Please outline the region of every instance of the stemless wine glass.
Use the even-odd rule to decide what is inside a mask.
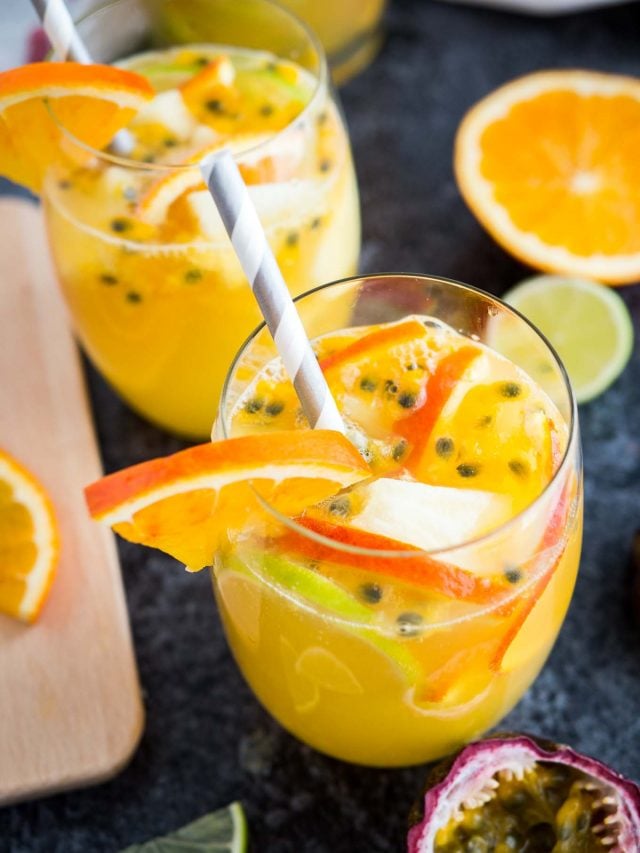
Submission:
[[[283,0],[284,4],[293,10],[311,26],[320,38],[327,54],[334,81],[340,85],[362,70],[368,65],[378,51],[382,38],[382,28],[381,24],[387,0],[324,0],[320,3],[315,0]]]
[[[289,288],[294,294],[356,270],[360,239],[358,195],[346,129],[329,87],[324,53],[312,32],[287,10],[268,0],[198,0],[116,0],[100,6],[76,24],[95,62],[118,64],[146,74],[158,91],[163,92],[144,128],[144,138],[136,136],[139,117],[129,127],[137,146],[130,155],[89,149],[66,131],[62,138],[67,160],[49,171],[42,194],[53,258],[77,335],[91,360],[114,388],[138,412],[159,425],[188,437],[209,435],[225,373],[241,341],[260,320],[259,312],[220,220],[200,178],[197,161],[202,152],[219,144],[223,131],[245,177]],[[195,79],[219,55],[227,57],[212,91]],[[235,74],[254,101],[234,102],[233,87],[224,90],[225,76]],[[269,131],[275,109],[287,109],[291,99],[291,118],[281,129]]]
[[[557,636],[571,597],[579,561],[582,526],[582,470],[576,404],[564,369],[548,343],[526,319],[495,297],[454,281],[415,275],[383,275],[356,278],[323,286],[296,300],[309,336],[325,335],[338,329],[394,321],[409,315],[427,316],[490,348],[528,372],[535,399],[550,399],[557,421],[566,427],[566,445],[553,449],[554,465],[545,488],[510,520],[478,538],[436,551],[373,550],[328,538],[279,513],[263,501],[244,531],[230,533],[216,557],[212,573],[214,591],[233,655],[256,696],[285,728],[313,747],[338,758],[373,766],[405,765],[436,759],[483,733],[511,709],[538,674]],[[217,427],[219,437],[237,434],[235,415],[244,409],[243,393],[259,370],[278,354],[263,326],[244,343],[227,377]],[[409,579],[416,566],[432,576],[444,567],[464,566],[475,575],[481,594],[475,601],[455,592],[444,596]],[[384,357],[377,356],[368,362],[367,388],[384,394]],[[511,498],[522,496],[524,463],[518,469],[509,462],[513,476],[507,483]],[[461,385],[465,395],[489,380],[480,376]],[[507,398],[517,396],[512,383],[498,383]],[[490,579],[501,581],[500,593],[488,595]],[[537,424],[544,408],[530,412]]]

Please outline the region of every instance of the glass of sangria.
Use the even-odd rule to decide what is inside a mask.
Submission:
[[[318,750],[341,759],[372,766],[406,765],[436,759],[488,730],[513,707],[539,673],[558,634],[571,597],[579,562],[582,528],[582,467],[576,406],[564,368],[548,343],[522,316],[493,296],[453,281],[418,275],[379,275],[332,283],[299,298],[297,304],[350,436],[370,466],[371,476],[288,518],[261,498],[259,511],[240,529],[229,529],[217,551],[212,572],[214,590],[231,649],[242,672],[261,703],[289,731]],[[224,438],[309,428],[268,333],[263,326],[243,345],[226,380],[215,434]]]
[[[93,151],[63,128],[64,162],[49,169],[42,195],[50,242],[57,272],[78,338],[95,366],[131,407],[154,423],[188,437],[209,435],[226,370],[239,346],[261,318],[215,208],[201,180],[197,163],[208,152],[227,145],[234,152],[290,290],[297,295],[320,283],[356,272],[360,241],[358,194],[346,129],[330,88],[324,52],[314,34],[287,10],[269,0],[200,0],[192,3],[173,0],[114,0],[95,9],[76,25],[93,59],[139,72],[149,80],[157,93],[126,128],[125,144]]]

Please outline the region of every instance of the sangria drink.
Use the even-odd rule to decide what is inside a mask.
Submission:
[[[103,151],[92,150],[68,133],[64,134],[65,161],[49,171],[42,194],[51,246],[60,282],[78,337],[95,366],[134,409],[157,424],[186,436],[209,435],[226,370],[242,341],[260,320],[259,312],[214,206],[200,178],[197,162],[210,151],[229,146],[235,154],[290,290],[297,294],[327,280],[355,272],[360,240],[358,196],[346,130],[328,85],[325,61],[314,35],[284,9],[266,0],[208,0],[194,4],[117,0],[102,7],[77,24],[94,60],[116,64],[147,77],[157,94],[126,128],[127,152],[115,144]]]
[[[259,700],[289,731],[321,751],[349,761],[376,766],[403,765],[435,759],[483,733],[510,710],[538,674],[561,626],[573,589],[581,548],[581,465],[576,411],[565,373],[550,348],[527,321],[490,296],[452,282],[414,276],[384,276],[333,284],[297,300],[321,365],[347,425],[348,434],[369,465],[371,475],[290,517],[263,503],[243,530],[231,530],[217,552],[213,573],[215,594],[234,656]],[[266,330],[260,331],[242,349],[227,380],[217,434],[243,436],[309,428]],[[337,328],[321,305],[331,298],[353,307],[346,328]],[[524,352],[537,380],[510,357]]]

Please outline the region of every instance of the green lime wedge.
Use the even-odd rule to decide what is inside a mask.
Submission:
[[[330,579],[281,555],[251,553],[244,557],[261,572],[266,580],[340,619],[344,630],[366,641],[395,663],[411,684],[420,679],[422,670],[419,662],[406,644],[382,632],[375,624],[375,615],[373,611],[353,597],[348,591]],[[223,559],[224,567],[217,575],[218,581],[223,582],[228,573],[249,577],[255,582],[253,573],[239,557],[229,555]]]
[[[234,802],[228,806],[206,815],[172,833],[139,845],[134,845],[127,848],[120,853],[188,853],[247,853],[247,827],[244,812],[240,803]]]
[[[633,345],[633,327],[629,311],[620,296],[611,288],[592,281],[558,275],[540,275],[524,281],[503,295],[504,300],[525,315],[547,338],[558,353],[567,371],[578,402],[582,403],[591,400],[607,389],[620,374],[629,360]]]

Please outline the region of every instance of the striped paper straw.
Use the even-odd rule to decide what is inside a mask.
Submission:
[[[200,165],[202,175],[215,202],[234,249],[255,296],[287,372],[292,381],[310,425],[314,428],[330,429],[345,433],[345,427],[272,251],[269,245],[255,208],[233,157],[228,148],[204,157]]]
[[[78,33],[68,10],[62,0],[31,0],[42,23],[43,28],[53,47],[53,60],[58,61],[65,61],[69,60],[85,64],[90,64],[92,60],[88,51]]]
[[[53,49],[53,60],[58,61],[65,61],[69,60],[83,64],[91,64],[93,61],[77,30],[69,12],[63,0],[31,0]],[[110,145],[113,152],[124,157],[130,153],[134,146],[134,140],[129,132],[122,128],[113,138]]]

